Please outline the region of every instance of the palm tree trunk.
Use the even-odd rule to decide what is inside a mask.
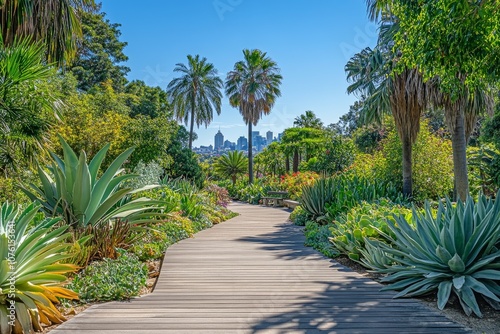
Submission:
[[[403,195],[410,197],[412,196],[412,147],[411,140],[407,137],[403,139],[402,146],[402,156],[403,189]]]
[[[250,121],[248,124],[248,162],[249,180],[249,184],[252,184],[253,182],[253,155],[252,148],[253,150],[252,143],[252,124]]]
[[[454,173],[456,190],[456,196],[455,200],[461,199],[464,202],[469,194],[468,177],[466,153],[465,119],[464,108],[465,107],[464,103],[459,103],[455,104],[458,110],[455,110],[454,126],[451,130],[452,147],[453,153]]]
[[[286,154],[285,165],[285,172],[288,173],[289,173],[290,169],[290,159],[288,154]]]
[[[189,150],[193,149],[192,148],[193,134],[194,130],[195,112],[195,99],[193,98],[192,104],[191,119],[189,137]]]
[[[299,153],[297,148],[294,152],[293,161],[293,171],[294,173],[298,172],[299,160]]]

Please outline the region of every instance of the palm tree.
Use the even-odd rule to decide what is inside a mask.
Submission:
[[[33,163],[38,152],[44,149],[44,143],[49,140],[46,136],[48,129],[56,119],[60,111],[61,102],[54,93],[46,90],[47,83],[56,75],[56,70],[44,62],[45,53],[44,45],[39,42],[33,43],[26,39],[15,41],[12,45],[5,47],[0,47],[0,170],[6,177],[9,169],[15,171],[23,166],[20,161],[29,163]]]
[[[223,84],[222,80],[218,77],[217,72],[213,64],[207,62],[205,57],[201,59],[199,55],[193,56],[188,54],[188,66],[181,63],[176,64],[174,71],[182,73],[182,76],[174,79],[168,84],[167,91],[174,110],[174,114],[179,121],[184,121],[187,126],[190,118],[189,149],[192,149],[194,127],[195,121],[198,128],[202,124],[208,126],[213,119],[213,110],[215,109],[218,115],[221,113],[222,88]]]
[[[247,159],[241,151],[231,151],[226,155],[224,155],[218,158],[215,164],[215,171],[222,176],[231,178],[233,185],[236,185],[236,180],[238,175],[245,173],[247,165]]]
[[[229,98],[230,105],[238,109],[242,115],[244,121],[248,126],[248,161],[249,183],[253,183],[252,125],[256,126],[263,114],[269,114],[277,99],[281,94],[279,87],[282,80],[277,64],[263,52],[257,49],[252,50],[246,49],[243,50],[244,60],[235,63],[233,71],[229,72],[226,79],[225,86],[226,94]]]
[[[294,126],[305,128],[311,128],[322,129],[323,127],[323,123],[320,118],[317,117],[313,111],[308,110],[305,112],[306,113],[299,116],[294,119]]]
[[[21,38],[28,38],[34,41],[42,41],[46,44],[47,51],[46,55],[49,62],[58,62],[61,66],[66,61],[70,61],[76,54],[78,40],[82,37],[81,23],[78,15],[78,11],[96,7],[94,0],[4,0],[0,2],[0,27],[3,44],[7,46],[13,44],[16,39]]]
[[[391,71],[397,62],[398,55],[392,51],[392,41],[391,37],[397,28],[397,20],[388,12],[381,12],[382,21],[378,46],[374,49],[366,48],[351,58],[345,66],[348,81],[353,82],[348,88],[349,93],[357,92],[366,97],[361,112],[361,118],[364,123],[380,122],[384,113],[392,113],[397,131],[402,143],[403,187],[403,195],[412,196],[412,147],[420,129],[420,118],[427,105],[426,92],[426,87],[422,76],[417,69],[405,68],[396,74]],[[378,11],[377,7],[369,7],[369,10]]]
[[[455,199],[459,198],[465,200],[469,194],[467,159],[466,156],[466,146],[469,139],[470,135],[474,129],[478,115],[485,112],[492,112],[494,103],[491,88],[487,86],[486,90],[475,89],[472,93],[465,85],[465,76],[461,73],[456,73],[456,77],[462,81],[463,90],[459,97],[454,99],[448,94],[443,94],[440,88],[440,77],[435,77],[426,82],[424,90],[420,90],[416,93],[427,102],[444,109],[446,122],[451,134],[452,145],[455,183]],[[393,37],[398,28],[398,24],[391,24],[391,22],[397,23],[397,18],[391,14],[392,1],[384,0],[366,0],[370,19],[374,21],[381,19],[382,24],[380,28],[380,34],[379,41],[382,40],[384,44],[393,46]]]

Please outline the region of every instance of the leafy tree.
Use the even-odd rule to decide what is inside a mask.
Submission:
[[[167,92],[172,103],[174,114],[178,120],[184,121],[186,125],[190,122],[190,135],[188,147],[191,150],[193,141],[194,123],[198,127],[202,124],[209,125],[213,118],[213,109],[220,115],[221,109],[221,103],[222,95],[221,91],[222,85],[222,81],[217,75],[217,71],[212,63],[208,63],[206,58],[200,59],[199,55],[193,56],[188,54],[188,66],[181,63],[176,64],[174,71],[182,73],[182,76],[174,79],[168,84]]]
[[[233,69],[227,75],[225,85],[226,94],[229,98],[230,105],[238,109],[242,116],[244,121],[248,126],[248,161],[249,183],[253,183],[253,163],[252,140],[252,125],[256,126],[263,114],[269,114],[276,100],[281,94],[279,87],[281,83],[282,77],[279,73],[279,69],[276,63],[266,53],[256,49],[252,50],[246,49],[243,50],[244,60],[236,62]]]
[[[173,178],[184,178],[191,181],[201,188],[204,180],[204,175],[195,153],[188,147],[190,139],[196,140],[195,134],[190,134],[183,126],[179,126],[173,137],[172,142],[167,148],[166,152],[171,158],[171,163],[165,170],[167,176]]]
[[[283,133],[282,141],[281,142],[285,149],[285,152],[293,154],[293,162],[292,169],[294,173],[298,171],[300,162],[302,159],[302,152],[306,162],[312,157],[316,155],[316,153],[324,149],[327,138],[327,132],[321,129],[313,128],[300,128],[296,127],[286,129]]]
[[[338,135],[333,135],[331,138],[327,140],[324,146],[324,151],[319,152],[312,158],[308,160],[305,166],[305,170],[312,171],[319,173],[330,175],[344,170],[350,166],[353,162],[355,157],[355,146],[351,140]]]
[[[255,163],[257,172],[261,172],[264,174],[271,174],[272,176],[281,175],[285,174],[286,170],[286,158],[285,152],[284,145],[278,142],[272,142],[262,151],[255,156]]]
[[[231,151],[224,155],[220,156],[215,163],[215,171],[222,176],[231,178],[233,185],[235,185],[238,175],[244,174],[246,170],[247,166],[247,159],[241,151]]]
[[[126,138],[129,134],[124,129],[130,121],[128,114],[130,109],[124,103],[123,96],[114,92],[109,81],[107,85],[94,88],[93,92],[78,94],[74,91],[65,97],[65,106],[62,116],[62,122],[55,125],[51,130],[51,137],[54,144],[54,148],[58,154],[62,154],[62,147],[58,144],[57,135],[61,135],[76,152],[85,151],[89,157],[93,157],[102,147],[109,143],[110,147],[104,163],[106,166],[109,163],[124,149]]]
[[[119,40],[121,33],[119,29],[120,24],[112,23],[105,18],[105,13],[99,13],[101,5],[98,5],[93,11],[80,11],[82,26],[83,37],[82,41],[79,45],[75,60],[71,65],[70,69],[78,81],[78,89],[87,91],[94,86],[109,80],[113,81],[113,88],[118,91],[122,90],[127,81],[126,76],[130,69],[120,64],[127,61],[128,57],[122,52],[127,43]]]
[[[172,156],[168,156],[167,149],[171,144],[178,127],[177,123],[169,119],[165,116],[161,116],[154,118],[142,115],[138,115],[127,122],[124,127],[124,131],[126,134],[124,142],[124,147],[128,147],[135,146],[135,149],[128,162],[126,167],[133,168],[141,161],[146,164],[155,161],[162,167],[167,167],[169,164],[176,163]]]
[[[94,0],[4,0],[0,2],[0,30],[3,44],[7,46],[13,44],[19,38],[26,37],[35,41],[42,41],[46,47],[46,55],[49,62],[57,62],[61,65],[72,60],[76,52],[78,39],[82,37],[81,23],[77,13],[95,6]]]
[[[467,121],[467,117],[473,117],[476,111],[467,115],[466,111],[470,106],[488,108],[492,104],[481,98],[481,94],[488,90],[491,82],[498,79],[498,70],[500,63],[500,37],[498,33],[500,29],[500,3],[494,0],[474,1],[428,0],[419,1],[393,0],[377,1],[379,6],[390,5],[392,13],[398,18],[401,29],[394,34],[395,47],[402,51],[398,63],[402,66],[413,68],[418,66],[426,80],[431,80],[437,88],[433,99],[436,104],[444,107],[447,124],[450,130],[452,140],[455,182],[458,197],[464,201],[469,192],[466,153],[466,124],[476,123]],[[401,67],[395,71],[401,71]]]
[[[293,125],[297,127],[310,128],[322,129],[323,127],[323,123],[320,118],[317,117],[313,111],[308,110],[303,114],[295,118],[294,121]]]
[[[152,87],[148,86],[142,81],[135,80],[126,85],[125,89],[125,93],[128,94],[126,103],[131,108],[130,115],[133,117],[140,115],[148,116],[154,118],[161,116],[171,118],[171,108],[168,102],[168,97],[165,91],[164,91],[159,87]]]

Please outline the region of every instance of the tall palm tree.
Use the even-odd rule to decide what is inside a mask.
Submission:
[[[12,45],[16,39],[25,37],[37,41],[43,41],[47,48],[47,60],[50,62],[58,62],[61,66],[66,61],[70,61],[75,56],[77,47],[78,39],[82,37],[81,22],[78,16],[78,11],[96,7],[94,0],[0,0],[0,29],[2,40],[4,45]]]
[[[380,122],[384,113],[392,113],[397,131],[402,143],[402,158],[403,194],[411,197],[413,188],[412,175],[412,147],[417,137],[420,127],[420,118],[427,105],[426,92],[426,86],[420,73],[417,69],[405,68],[401,71],[396,73],[392,71],[397,62],[398,54],[392,50],[393,43],[391,37],[398,27],[396,19],[390,13],[369,5],[369,10],[375,11],[380,10],[381,20],[381,26],[378,44],[376,49],[366,48],[351,58],[345,66],[348,81],[353,82],[348,88],[349,93],[357,92],[366,97],[361,112],[361,118],[365,123],[374,122]],[[376,15],[369,12],[370,16]]]
[[[448,94],[443,94],[440,88],[440,78],[436,77],[430,79],[425,85],[425,99],[427,102],[443,108],[445,113],[446,124],[450,131],[452,144],[455,184],[455,199],[459,198],[463,200],[469,195],[468,174],[466,151],[466,146],[470,136],[476,124],[477,116],[485,111],[492,113],[494,103],[491,89],[488,87],[484,90],[475,89],[472,93],[465,85],[465,76],[461,73],[456,73],[456,77],[462,81],[463,89],[461,95],[454,99]],[[392,38],[399,27],[390,23],[390,21],[398,21],[391,13],[391,7],[394,3],[390,0],[366,0],[370,19],[374,21],[381,19],[382,24],[380,30],[382,38],[386,44],[393,45]],[[384,22],[389,22],[389,24],[384,24]],[[387,20],[388,17],[392,19]]]
[[[248,161],[249,183],[253,183],[253,163],[252,140],[252,125],[256,126],[262,115],[269,114],[277,99],[281,94],[279,86],[282,80],[277,64],[263,52],[257,49],[252,50],[247,49],[243,50],[244,60],[235,63],[233,70],[228,73],[225,84],[226,94],[229,98],[230,105],[238,109],[242,115],[244,121],[248,126]]]
[[[167,91],[174,110],[174,114],[179,121],[184,121],[187,126],[190,121],[189,144],[189,149],[192,149],[194,127],[195,121],[198,128],[202,124],[208,126],[213,119],[213,110],[215,109],[218,115],[221,113],[222,88],[223,84],[222,80],[218,77],[217,72],[213,64],[207,62],[205,57],[200,59],[199,55],[193,56],[188,54],[188,66],[181,63],[176,64],[174,71],[182,73],[182,76],[174,79],[168,84]]]
[[[323,127],[323,123],[320,118],[317,117],[313,111],[309,110],[308,109],[305,113],[299,116],[294,119],[294,126],[306,128],[311,128],[322,129]]]
[[[230,151],[227,155],[223,155],[217,159],[214,167],[216,172],[222,176],[231,178],[233,185],[237,184],[236,183],[237,176],[244,173],[246,171],[247,163],[247,159],[241,151]]]

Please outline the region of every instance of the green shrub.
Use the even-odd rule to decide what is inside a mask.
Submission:
[[[385,241],[385,239],[380,232],[396,237],[389,228],[387,224],[387,218],[395,222],[394,215],[404,215],[408,221],[411,221],[412,210],[395,204],[387,200],[381,200],[380,202],[371,204],[367,202],[362,202],[359,206],[353,207],[350,211],[345,214],[340,215],[338,219],[334,221],[330,229],[332,236],[329,240],[333,243],[334,247],[354,261],[360,261],[361,252],[365,247],[365,238],[374,239]]]
[[[148,274],[147,266],[138,259],[134,254],[123,253],[116,259],[104,259],[101,261],[92,263],[76,276],[70,285],[71,289],[78,293],[81,300],[87,302],[99,301],[122,300],[128,299],[135,296],[138,296],[142,288],[145,287]]]
[[[312,247],[320,252],[324,255],[331,258],[339,255],[338,251],[334,248],[332,244],[329,240],[331,234],[330,230],[331,224],[321,225],[317,223],[312,221],[307,221],[305,227],[305,236],[306,238],[305,245]]]
[[[297,206],[290,215],[290,220],[296,225],[301,226],[305,226],[306,223],[309,219],[309,214],[301,207],[303,206]]]
[[[160,259],[162,257],[165,250],[165,246],[162,247],[159,243],[138,243],[131,248],[130,251],[137,256],[140,261],[144,261]]]
[[[389,182],[375,182],[363,177],[355,176],[345,174],[341,174],[333,177],[316,181],[313,185],[304,187],[301,198],[301,203],[304,209],[309,213],[311,217],[322,223],[333,221],[342,213],[347,211],[356,206],[363,201],[373,202],[382,198],[388,198],[399,203],[404,201],[402,196],[397,190],[394,185]]]
[[[388,219],[387,224],[396,237],[385,236],[391,245],[374,240],[365,239],[367,250],[362,261],[371,268],[388,275],[382,281],[390,284],[383,290],[398,290],[396,297],[411,297],[437,292],[437,300],[438,308],[443,309],[446,305],[452,292],[456,295],[467,316],[473,313],[481,318],[481,312],[476,298],[480,296],[494,307],[498,307],[500,300],[500,249],[500,201],[495,201],[481,195],[477,204],[469,197],[465,203],[460,202],[455,206],[448,200],[445,207],[441,202],[435,214],[427,202],[424,213],[413,212],[415,227],[411,226],[403,215],[396,218],[396,224]]]

